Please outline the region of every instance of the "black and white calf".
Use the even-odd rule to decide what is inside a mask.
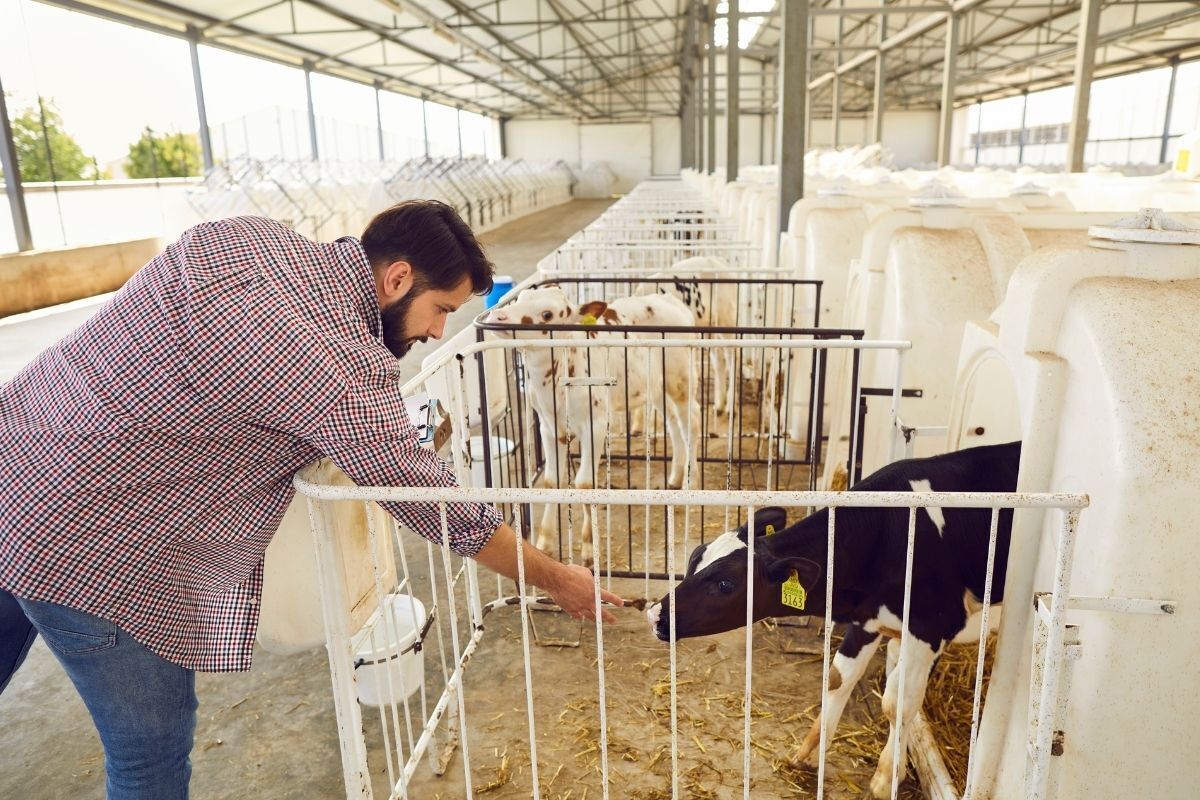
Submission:
[[[823,699],[827,736],[832,737],[853,687],[863,675],[883,636],[890,638],[889,649],[898,648],[904,595],[909,513],[907,508],[843,508],[836,510],[833,568],[832,620],[849,625],[830,669],[829,693]],[[904,672],[904,730],[921,707],[931,667],[947,643],[977,641],[980,631],[979,615],[985,586],[991,516],[991,509],[927,508],[917,512]],[[825,568],[828,552],[828,510],[822,510],[772,536],[757,535],[768,521],[777,521],[780,509],[763,509],[756,514],[753,584],[754,620],[791,615],[825,615]],[[697,548],[675,593],[677,638],[710,635],[744,626],[746,617],[747,581],[747,532],[744,526]],[[1017,442],[892,463],[858,483],[851,491],[1013,492],[1016,488],[1021,444]],[[899,672],[894,668],[888,675],[882,708],[892,725],[888,743],[882,752],[870,787],[876,797],[890,797]],[[991,603],[1002,602],[1012,519],[1011,509],[999,513]],[[781,586],[794,572],[808,595],[802,611],[782,604]],[[670,639],[668,596],[647,611],[655,635],[666,642]],[[820,739],[820,717],[792,758],[797,763],[813,753]],[[906,742],[901,743],[902,765],[907,763]],[[999,612],[988,617],[998,623]]]

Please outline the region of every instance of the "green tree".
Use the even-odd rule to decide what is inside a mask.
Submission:
[[[13,138],[22,182],[95,180],[108,176],[100,171],[94,158],[87,155],[71,135],[64,130],[63,121],[52,101],[45,101],[39,98],[38,105],[22,109],[12,120]]]
[[[138,141],[130,145],[126,172],[130,178],[181,177],[201,175],[201,155],[198,137],[194,134],[157,135],[147,126]]]

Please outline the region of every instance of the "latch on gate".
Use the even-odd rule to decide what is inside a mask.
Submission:
[[[581,377],[579,378],[569,378],[563,381],[563,385],[567,387],[611,387],[616,386],[618,380],[614,377]]]

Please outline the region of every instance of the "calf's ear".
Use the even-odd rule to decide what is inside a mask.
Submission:
[[[786,557],[776,559],[768,563],[765,569],[765,576],[768,582],[774,584],[782,584],[788,579],[793,571],[797,572],[798,581],[807,589],[817,584],[823,572],[823,566],[804,557]]]
[[[786,511],[779,507],[764,507],[755,511],[754,521],[756,538],[771,533],[778,533],[787,527],[787,518]],[[744,542],[747,536],[749,524],[749,520],[738,528],[738,537]],[[767,531],[769,526],[771,530]]]
[[[599,318],[607,308],[607,303],[599,300],[594,300],[583,305],[578,309],[578,313],[582,316],[589,315],[593,317]]]

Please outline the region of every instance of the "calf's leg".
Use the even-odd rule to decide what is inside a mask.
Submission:
[[[849,627],[842,642],[830,665],[829,692],[823,697],[822,708],[805,739],[791,757],[791,764],[798,765],[815,752],[820,740],[822,716],[827,719],[826,730],[827,742],[832,739],[844,710],[854,688],[865,673],[871,659],[877,650],[881,639],[879,633],[871,633],[856,624]]]
[[[940,654],[941,646],[936,649],[910,633],[903,667],[904,677],[903,722],[898,722],[896,713],[899,693],[900,663],[889,671],[882,703],[883,711],[891,724],[888,741],[880,755],[877,768],[871,780],[872,796],[881,800],[891,797],[893,761],[899,728],[903,728],[903,734],[900,738],[898,781],[906,776],[907,757],[908,727],[920,709],[923,701],[930,672],[936,658]],[[901,640],[897,638],[889,641],[889,654],[899,655]]]

